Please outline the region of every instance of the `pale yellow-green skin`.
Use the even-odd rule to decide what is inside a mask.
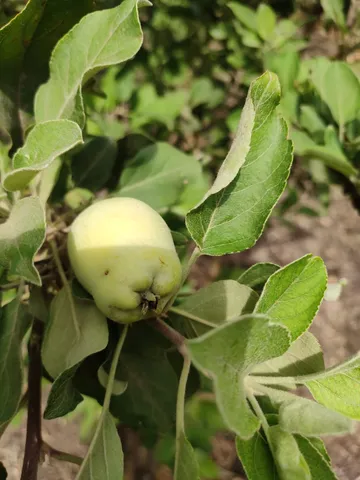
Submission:
[[[171,296],[179,287],[181,280],[181,265],[168,226],[159,214],[144,202],[130,198],[112,198],[97,202],[83,211],[73,222],[68,238],[68,249],[71,265],[78,280],[92,295],[98,308],[109,318],[119,323],[131,323],[160,313]],[[144,297],[150,298],[155,295],[158,300],[156,309],[145,312],[146,301]]]

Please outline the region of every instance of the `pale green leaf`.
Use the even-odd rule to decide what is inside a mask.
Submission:
[[[256,15],[255,11],[248,7],[239,3],[233,2],[229,2],[227,5],[232,11],[237,19],[246,27],[251,30],[256,30],[257,24],[256,20]]]
[[[174,476],[174,480],[200,480],[199,472],[199,468],[195,454],[193,448],[188,440],[182,432],[177,441],[177,447],[175,467]]]
[[[110,413],[107,412],[101,416],[95,432],[96,438],[91,445],[91,451],[89,451],[77,475],[75,480],[122,480],[124,467],[123,462],[123,453],[120,438],[114,421]]]
[[[276,463],[279,476],[281,480],[312,480],[310,470],[304,457],[299,448],[294,436],[282,430],[280,426],[276,425],[269,428],[268,433],[272,452]]]
[[[213,378],[218,407],[228,427],[242,438],[249,438],[259,429],[260,423],[258,419],[247,404],[246,396],[245,379],[254,366],[265,361],[282,355],[290,347],[288,330],[279,325],[271,324],[267,316],[245,315],[240,320],[223,325],[196,339],[187,342],[191,357],[195,365],[199,370]]]
[[[338,478],[332,469],[330,463],[321,451],[317,448],[313,442],[316,439],[308,439],[297,434],[295,437],[300,450],[306,461],[310,470],[312,480],[336,480]]]
[[[299,116],[300,125],[311,134],[315,134],[319,132],[325,131],[326,125],[323,120],[319,115],[317,111],[313,106],[309,105],[301,105],[300,108],[300,118]]]
[[[256,13],[256,21],[257,31],[260,37],[265,41],[270,39],[273,35],[276,24],[276,15],[273,9],[268,5],[261,3],[258,7]]]
[[[6,175],[4,179],[4,186],[7,190],[12,191],[23,189],[39,172],[47,167],[60,155],[82,142],[82,134],[81,130],[77,124],[71,121],[65,120],[57,120],[37,124],[30,132],[24,144],[15,154],[13,160],[13,170]]]
[[[30,318],[26,311],[25,307],[21,302],[19,294],[14,300],[3,308],[0,323],[0,383],[2,387],[0,390],[0,427],[7,423],[16,413],[22,394],[23,369],[22,352],[22,340],[30,324]]]
[[[93,303],[76,298],[71,295],[71,291],[67,288],[63,288],[57,295],[52,302],[50,312],[50,320],[46,330],[45,336],[42,349],[42,357],[44,365],[49,374],[54,378],[61,374],[75,365],[88,356],[105,348],[108,342],[108,330],[106,318],[96,307]]]
[[[199,319],[199,322],[195,321],[191,322],[196,333],[200,335],[207,332],[212,327],[201,324],[201,320],[208,322],[215,327],[224,323],[233,321],[238,319],[241,315],[252,312],[259,297],[252,289],[233,280],[224,280],[213,283],[199,290],[188,298],[177,308],[175,313],[185,316],[188,314],[190,319],[194,317]]]
[[[265,286],[254,312],[266,314],[275,322],[284,325],[290,330],[293,341],[300,336],[310,325],[317,312],[324,295],[327,284],[327,275],[325,265],[321,258],[313,256],[309,254],[284,267],[276,272],[270,277]]]
[[[279,480],[276,467],[270,450],[266,440],[262,432],[257,432],[248,440],[244,440],[238,437],[236,440],[236,444],[237,452],[246,473],[248,480]]]
[[[320,0],[321,5],[327,17],[329,17],[334,23],[340,27],[344,28],[346,24],[345,22],[344,5],[344,0]]]
[[[277,271],[281,267],[272,263],[263,262],[254,265],[241,274],[237,280],[240,284],[245,285],[251,288],[259,288],[263,286],[271,275]]]
[[[283,95],[291,91],[294,91],[296,81],[300,66],[300,59],[299,55],[296,51],[290,50],[290,51],[269,53],[265,58],[266,67],[278,75]]]
[[[40,122],[62,118],[73,119],[82,125],[84,121],[84,113],[81,92],[81,87],[85,80],[102,68],[122,62],[134,56],[142,44],[142,34],[138,14],[138,0],[125,0],[118,7],[88,14],[67,34],[58,42],[52,54],[50,64],[50,78],[47,83],[41,86],[35,98],[35,111],[36,121]]]
[[[285,186],[292,159],[292,150],[291,143],[287,138],[287,128],[285,123],[278,115],[276,110],[280,97],[280,86],[276,76],[268,72],[252,83],[242,114],[236,137],[213,185],[201,203],[188,213],[186,219],[187,227],[203,254],[214,255],[221,255],[241,251],[251,247],[259,237],[266,221]]]
[[[0,270],[8,269],[8,277],[17,277],[19,276],[36,285],[41,285],[40,275],[34,265],[34,258],[45,239],[45,213],[38,197],[28,197],[19,200],[14,205],[11,211],[10,216],[6,222],[0,226]]]
[[[59,157],[54,159],[54,160],[46,169],[41,172],[39,176],[40,178],[39,182],[38,189],[39,198],[43,206],[45,206],[58,179],[62,163],[61,159]]]
[[[303,435],[308,437],[328,435],[336,435],[348,433],[352,431],[353,424],[348,418],[336,412],[332,411],[313,401],[303,398],[294,396],[293,400],[282,403],[279,412],[279,423],[282,429],[290,433]]]
[[[207,187],[200,163],[194,157],[185,154],[170,145],[161,142],[145,148],[140,151],[131,162],[126,165],[120,179],[118,196],[132,197],[144,201],[157,210],[168,209],[169,207],[186,205],[189,209],[203,197]],[[187,205],[190,198],[191,204]]]

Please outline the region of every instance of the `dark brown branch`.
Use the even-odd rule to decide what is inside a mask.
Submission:
[[[37,474],[42,442],[41,433],[41,380],[42,374],[41,347],[43,336],[44,327],[43,323],[35,318],[33,322],[28,348],[29,359],[28,382],[28,405],[27,428],[25,450],[23,465],[22,469],[21,480],[37,480]]]

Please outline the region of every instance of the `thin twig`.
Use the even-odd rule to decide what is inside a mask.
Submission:
[[[150,325],[174,344],[182,355],[187,355],[187,350],[185,344],[185,338],[178,332],[167,324],[167,323],[157,317],[155,320],[149,320],[149,325]]]
[[[45,442],[43,440],[42,445],[42,449],[43,453],[51,458],[56,458],[57,460],[69,462],[80,466],[83,461],[83,458],[69,453],[58,450],[54,448]]]
[[[37,474],[42,442],[41,433],[41,381],[42,373],[41,350],[44,328],[44,324],[35,318],[33,322],[28,348],[29,361],[28,380],[28,404],[27,427],[25,450],[24,458],[21,476],[21,480],[37,480]]]

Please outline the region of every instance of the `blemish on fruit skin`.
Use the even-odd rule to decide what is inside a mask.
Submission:
[[[106,271],[105,269],[104,275],[107,276],[110,272],[111,271],[107,269]]]

